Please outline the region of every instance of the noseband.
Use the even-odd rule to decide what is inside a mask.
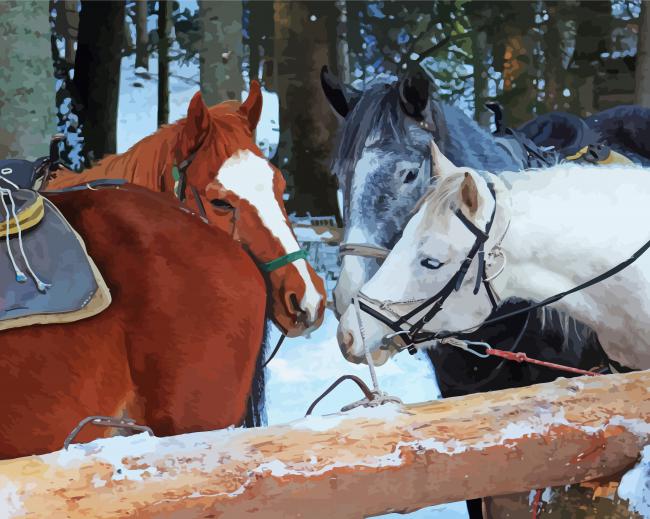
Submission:
[[[459,209],[454,210],[455,215],[476,238],[473,245],[457,271],[435,295],[423,300],[392,302],[380,302],[368,297],[360,291],[358,295],[360,309],[395,331],[386,338],[400,336],[404,342],[405,346],[399,349],[408,349],[410,353],[415,353],[415,345],[439,338],[438,334],[422,332],[423,327],[429,322],[441,311],[446,300],[454,291],[458,291],[475,257],[478,256],[478,271],[473,293],[477,295],[482,282],[485,287],[494,309],[497,305],[496,298],[488,282],[485,269],[484,246],[488,238],[494,220],[496,209],[496,196],[493,183],[487,183],[488,187],[495,203],[489,220],[484,231],[475,226]],[[390,306],[410,304],[419,303],[415,308],[402,315]],[[409,319],[426,310],[425,314],[413,324],[409,324]],[[392,316],[385,315],[387,310]]]

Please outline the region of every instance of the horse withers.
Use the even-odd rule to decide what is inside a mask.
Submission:
[[[200,215],[213,225],[235,236],[268,275],[271,292],[271,317],[282,332],[289,336],[305,335],[322,323],[326,299],[324,284],[306,260],[306,255],[301,251],[289,223],[282,196],[285,188],[285,182],[281,172],[266,160],[254,141],[253,134],[259,121],[262,107],[261,89],[257,81],[252,81],[248,97],[243,103],[228,101],[208,108],[198,91],[189,104],[187,118],[162,128],[136,144],[125,153],[106,157],[79,175],[69,171],[58,172],[48,185],[48,189],[59,189],[105,178],[124,178],[135,184],[181,198],[187,208]]]

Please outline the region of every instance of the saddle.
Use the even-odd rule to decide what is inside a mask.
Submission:
[[[0,330],[36,324],[71,322],[98,314],[110,305],[111,299],[110,292],[92,259],[87,254],[84,242],[54,205],[35,190],[36,186],[46,178],[51,166],[57,162],[48,157],[32,161],[18,159],[0,160]]]
[[[577,116],[563,112],[553,112],[539,116],[516,129],[505,126],[502,108],[498,103],[487,103],[486,107],[494,113],[496,126],[495,137],[499,145],[505,148],[520,165],[524,169],[549,167],[563,161],[587,162],[593,164],[633,164],[632,160],[613,150],[603,141],[598,133],[588,126],[584,120]]]

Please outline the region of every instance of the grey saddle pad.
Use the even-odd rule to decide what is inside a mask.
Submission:
[[[7,250],[7,242],[3,235],[0,239],[0,321],[30,316],[37,314],[54,314],[72,312],[82,309],[88,304],[98,290],[98,286],[88,257],[76,234],[61,214],[49,200],[44,199],[44,218],[34,227],[23,232],[22,238],[25,254],[35,274],[43,281],[51,285],[45,292],[40,292],[29,274],[20,250],[17,236],[12,236],[9,240],[16,263],[27,276],[27,280],[21,283],[17,281]],[[0,228],[3,228],[5,215],[1,213]],[[22,190],[14,193],[18,198]],[[5,212],[0,204],[0,213]]]

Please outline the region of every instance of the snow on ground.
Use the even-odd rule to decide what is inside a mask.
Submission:
[[[313,400],[342,374],[356,374],[372,385],[367,367],[349,363],[341,356],[336,339],[337,319],[328,309],[323,326],[305,338],[287,339],[279,353],[268,366],[269,378],[267,389],[269,424],[283,423],[302,417]],[[150,59],[149,72],[142,70],[135,73],[133,56],[122,59],[118,116],[118,152],[123,152],[140,140],[156,131],[157,96],[156,57]],[[401,398],[405,402],[416,402],[439,398],[439,392],[426,358],[402,353],[376,370],[381,389]],[[172,62],[170,66],[170,123],[184,117],[191,97],[199,90],[197,65]],[[272,156],[277,149],[279,137],[279,116],[278,99],[275,94],[264,91],[264,103],[262,116],[256,136],[258,143],[267,156]],[[390,514],[382,517],[397,519],[464,519],[467,515],[464,503],[454,503],[425,509],[409,514]],[[343,406],[364,396],[352,382],[346,381],[317,406],[315,414],[336,413]],[[270,338],[270,345],[275,345],[279,332],[274,329]],[[315,250],[314,254],[325,254]]]
[[[636,466],[624,475],[617,490],[618,496],[623,499],[628,500],[629,504],[629,509],[638,513],[645,519],[650,519],[650,446],[646,446],[642,452],[640,460]]]

